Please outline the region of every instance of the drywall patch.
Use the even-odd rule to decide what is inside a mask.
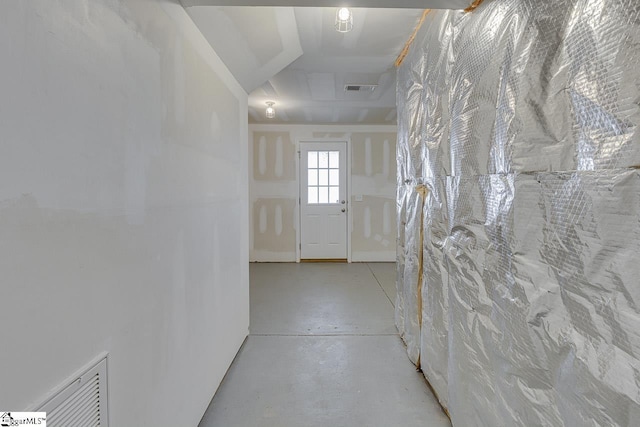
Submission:
[[[267,162],[266,158],[267,152],[266,137],[263,135],[259,137],[258,148],[258,172],[259,176],[264,176],[266,172]]]
[[[363,202],[355,202],[355,197],[353,198],[351,206],[353,217],[352,248],[354,252],[367,252],[386,251],[393,250],[393,246],[389,243],[395,239],[391,234],[391,223],[395,224],[396,216],[391,207],[394,202],[393,196],[387,197],[363,196]]]
[[[373,172],[372,145],[371,138],[366,136],[365,141],[365,175],[369,177],[372,176]]]
[[[389,177],[390,173],[389,174],[391,164],[389,160],[390,158],[390,144],[389,139],[385,139],[383,143],[382,169],[382,175],[387,178]]]
[[[283,216],[282,205],[278,204],[275,209],[275,214],[274,218],[275,222],[275,232],[277,236],[281,236],[283,229]]]
[[[254,233],[254,250],[275,253],[295,252],[296,239],[294,219],[295,220],[296,199],[270,198],[264,198],[255,201],[253,207],[254,230],[259,230],[259,233]]]
[[[392,206],[391,201],[385,201],[383,208],[383,234],[388,237],[392,232],[392,223],[395,223],[394,215],[393,215],[391,207]]]
[[[352,153],[352,174],[369,177],[377,175],[383,176],[385,181],[396,184],[395,172],[396,168],[396,158],[390,154],[396,150],[396,134],[392,133],[354,133],[351,135]]]
[[[255,181],[295,181],[296,177],[296,172],[295,168],[296,164],[295,159],[296,152],[295,147],[288,132],[254,132],[254,158],[253,160],[254,168],[253,176]]]
[[[267,229],[267,209],[265,205],[261,205],[259,211],[259,233],[262,234],[266,233]]]
[[[365,239],[370,239],[371,237],[371,210],[370,206],[365,206],[364,210],[364,214],[362,219],[363,223],[363,234]]]
[[[284,159],[283,146],[283,140],[281,135],[276,138],[275,155],[275,176],[280,179],[283,175],[283,163]]]

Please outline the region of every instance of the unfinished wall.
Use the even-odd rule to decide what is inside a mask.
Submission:
[[[296,236],[298,225],[297,143],[302,139],[343,139],[351,142],[352,174],[349,178],[352,196],[350,203],[352,211],[351,238],[351,255],[353,261],[396,261],[395,244],[396,140],[395,126],[337,126],[255,125],[250,128],[250,154],[253,171],[250,185],[253,217],[251,235],[251,260],[262,262],[296,262]]]
[[[296,261],[297,187],[296,169],[297,153],[295,142],[288,131],[282,129],[258,131],[251,129],[250,134],[250,157],[252,164],[252,171],[250,181],[250,190],[252,207],[251,247],[251,261]]]
[[[104,350],[108,352],[111,426],[165,426],[178,419],[180,425],[196,426],[248,331],[248,271],[247,97],[179,5],[169,1],[30,0],[0,3],[0,55],[2,60],[0,94],[0,258],[2,306],[0,313],[1,370],[0,408],[18,411],[37,405],[48,393]]]
[[[407,344],[410,358],[420,365],[456,425],[632,426],[640,416],[640,389],[636,380],[640,367],[639,267],[640,239],[640,143],[639,124],[640,5],[633,0],[486,1],[473,13],[434,11],[427,18],[398,74],[398,208],[399,246],[397,324]]]
[[[352,256],[354,260],[373,261],[395,261],[396,235],[395,195],[396,191],[396,133],[373,133],[353,132],[351,136],[351,154],[352,174],[351,178],[352,194],[351,200],[352,218]]]

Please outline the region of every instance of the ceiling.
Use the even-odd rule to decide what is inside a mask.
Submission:
[[[299,7],[345,7],[343,6],[358,8],[388,8],[437,9],[463,9],[470,5],[473,1],[465,0],[351,0],[347,1],[325,0],[180,0],[185,7],[196,6],[274,6]]]
[[[329,5],[332,1],[288,0],[181,0],[187,11],[212,46],[249,95],[249,123],[318,124],[396,124],[395,73],[394,62],[419,21],[424,8],[465,8],[472,0],[352,0],[350,5],[367,5],[382,6],[391,2],[394,8],[353,8],[354,28],[350,33],[339,33],[334,28],[336,7],[290,7],[294,5]],[[347,92],[344,86],[354,84],[378,85],[373,91]],[[275,102],[276,115],[275,119],[267,119],[265,113],[266,101]]]

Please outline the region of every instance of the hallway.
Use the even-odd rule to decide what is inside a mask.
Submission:
[[[417,372],[410,362],[394,325],[395,281],[395,265],[390,263],[357,264],[252,264],[250,268],[251,280],[251,333],[235,360],[203,418],[200,427],[270,426],[315,427],[328,426],[345,427],[406,426],[450,426],[449,421],[434,398],[421,373]]]

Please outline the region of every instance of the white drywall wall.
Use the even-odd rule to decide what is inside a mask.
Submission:
[[[351,218],[351,259],[355,262],[395,261],[396,215],[395,203],[396,191],[396,165],[395,161],[396,127],[385,125],[250,125],[249,130],[250,199],[252,208],[250,252],[251,261],[260,262],[296,262],[296,236],[299,226],[298,212],[297,145],[301,139],[311,140],[333,139],[350,141],[351,174],[349,181],[352,196],[350,200]]]
[[[108,352],[111,426],[151,426],[196,426],[248,331],[248,269],[247,96],[210,47],[181,6],[173,1],[123,0],[30,0],[0,2],[0,267],[1,277],[0,344],[0,409],[19,411],[37,404],[48,392],[104,350]]]

